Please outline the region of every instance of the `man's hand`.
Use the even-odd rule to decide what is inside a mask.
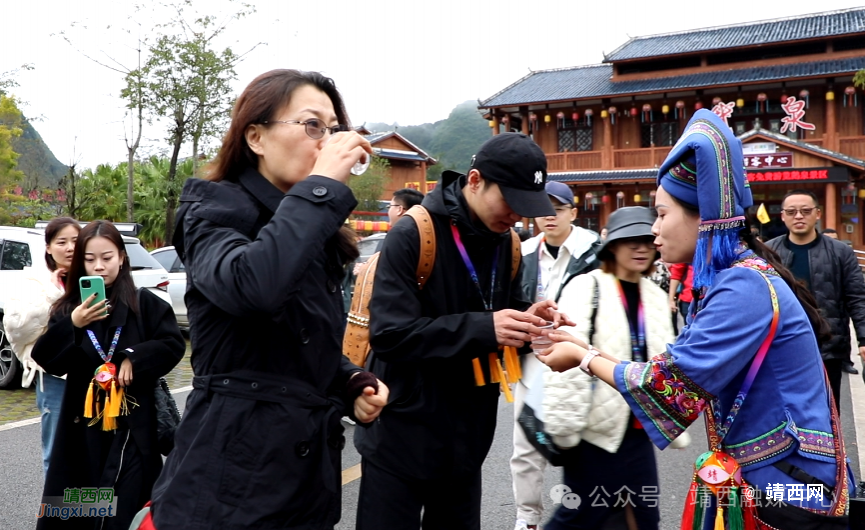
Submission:
[[[542,335],[542,331],[536,326],[545,326],[547,323],[544,319],[529,312],[522,312],[511,309],[506,309],[493,313],[494,325],[497,343],[504,346],[522,347],[527,342],[531,342],[531,335],[537,336]]]
[[[563,313],[557,312],[557,304],[552,300],[545,300],[536,303],[529,308],[527,312],[543,319],[548,322],[553,322],[555,329],[563,325],[574,326],[577,324],[572,321]]]
[[[354,415],[361,423],[368,423],[376,419],[387,404],[389,393],[389,389],[381,380],[377,380],[378,384],[378,393],[372,386],[366,386],[360,396],[355,399],[354,408]]]
[[[670,308],[673,313],[677,313],[678,312],[678,308],[677,303],[675,299],[670,299],[669,302]]]

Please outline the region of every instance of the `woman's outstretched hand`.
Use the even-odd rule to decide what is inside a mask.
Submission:
[[[578,367],[583,357],[588,353],[586,349],[570,341],[554,343],[551,348],[546,349],[537,355],[537,358],[556,372],[563,372]]]

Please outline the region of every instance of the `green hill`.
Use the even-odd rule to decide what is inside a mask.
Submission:
[[[37,188],[44,188],[57,189],[61,178],[67,173],[67,167],[56,158],[31,123],[25,120],[22,135],[12,141],[13,148],[20,156],[17,161],[17,169],[21,170],[25,176],[21,185],[26,190]]]
[[[438,160],[438,164],[430,168],[428,178],[436,178],[444,169],[451,169],[463,172],[467,171],[471,157],[491,135],[488,123],[477,111],[477,101],[467,101],[456,106],[451,112],[447,119],[419,125],[399,126],[397,124],[373,123],[366,124],[367,129],[373,132],[397,130],[400,134]]]

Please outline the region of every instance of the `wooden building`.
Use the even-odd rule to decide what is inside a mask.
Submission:
[[[633,38],[605,57],[601,64],[532,72],[481,103],[480,108],[488,113],[492,133],[517,130],[531,135],[547,154],[549,178],[571,185],[580,209],[578,220],[582,226],[599,231],[616,207],[653,204],[656,172],[696,108],[707,108],[725,118],[745,148],[745,163],[756,206],[764,203],[774,220],[762,227],[764,239],[785,232],[779,215],[782,196],[790,189],[803,188],[818,194],[823,212],[820,228],[835,228],[841,237],[860,249],[865,241],[863,209],[865,196],[865,94],[851,82],[855,72],[865,68],[865,7],[659,35]]]
[[[427,183],[426,176],[428,167],[437,163],[437,161],[397,132],[391,131],[368,134],[366,138],[371,144],[376,155],[387,160],[390,164],[389,173],[385,189],[380,199],[389,202],[396,190],[409,187],[425,193],[435,187],[435,182]]]

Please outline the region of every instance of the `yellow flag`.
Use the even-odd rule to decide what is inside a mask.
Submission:
[[[770,223],[771,219],[765,207],[765,203],[761,203],[758,209],[757,214],[757,219],[763,224]]]

